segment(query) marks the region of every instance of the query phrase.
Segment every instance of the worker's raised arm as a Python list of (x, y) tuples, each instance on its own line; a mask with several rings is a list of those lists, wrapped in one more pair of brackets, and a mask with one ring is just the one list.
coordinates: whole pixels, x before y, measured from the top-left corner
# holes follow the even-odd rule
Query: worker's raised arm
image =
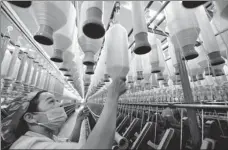
[(107, 99), (102, 112), (99, 119), (94, 128), (89, 136), (87, 141), (86, 141), (85, 145), (82, 146), (82, 149), (111, 149), (114, 138), (114, 134), (116, 129), (116, 121), (117, 107), (119, 96), (125, 92), (126, 91), (126, 87), (124, 81), (121, 79), (114, 79), (112, 84), (111, 84), (109, 88), (108, 93)]
[(70, 139), (72, 142), (79, 142), (80, 133), (82, 122), (87, 116), (88, 118), (89, 110), (87, 107), (83, 107), (85, 108), (80, 108), (77, 110), (78, 112), (75, 125), (72, 133)]

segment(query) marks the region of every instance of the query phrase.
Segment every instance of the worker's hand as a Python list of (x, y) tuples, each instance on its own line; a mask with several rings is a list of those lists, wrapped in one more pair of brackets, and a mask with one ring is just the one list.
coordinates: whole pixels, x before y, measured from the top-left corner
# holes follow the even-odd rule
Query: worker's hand
[(119, 78), (117, 78), (113, 80), (111, 85), (109, 86), (108, 93), (109, 95), (118, 99), (120, 95), (121, 95), (126, 92), (127, 88), (126, 89), (125, 79)]
[(77, 117), (77, 121), (83, 121), (87, 116), (88, 118), (89, 112), (89, 111), (88, 107), (84, 106), (83, 108), (79, 108)]

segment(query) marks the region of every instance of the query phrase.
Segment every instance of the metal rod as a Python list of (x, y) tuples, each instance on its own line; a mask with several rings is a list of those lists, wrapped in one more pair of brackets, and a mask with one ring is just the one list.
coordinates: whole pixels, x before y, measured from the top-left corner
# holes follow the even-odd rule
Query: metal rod
[(165, 39), (161, 40), (161, 43), (164, 43), (167, 39), (168, 38), (163, 38)]
[(185, 108), (189, 108), (204, 109), (210, 109), (208, 108), (213, 109), (221, 109), (228, 110), (228, 106), (226, 105), (211, 105), (197, 104), (176, 104), (175, 103), (176, 107)]
[(228, 28), (225, 28), (225, 29), (215, 34), (215, 36), (217, 36), (227, 31), (228, 31)]
[(205, 6), (205, 8), (209, 8), (212, 4), (212, 2), (208, 2), (204, 4)]
[(114, 4), (111, 15), (110, 16), (109, 22), (107, 26), (106, 31), (108, 30), (110, 26), (110, 22), (114, 17), (115, 12), (114, 14), (116, 8), (116, 4), (120, 2), (118, 1), (117, 0)]
[(201, 125), (201, 130), (202, 128), (201, 135), (201, 140), (203, 143), (204, 137), (204, 112), (202, 108), (201, 114), (202, 112)]
[(186, 108), (201, 109), (211, 109), (224, 110), (228, 110), (228, 105), (216, 105), (200, 104), (182, 104), (184, 103), (180, 104), (162, 104), (156, 103), (152, 104), (136, 103), (118, 103), (121, 105), (134, 105), (141, 106), (156, 107), (163, 107), (178, 108)]
[(183, 137), (183, 109), (181, 109), (181, 121), (180, 119), (181, 125), (181, 129), (180, 142), (180, 150), (182, 150), (182, 143), (183, 139), (182, 141)]
[(133, 32), (133, 28), (129, 31), (128, 36), (129, 38)]
[(167, 49), (169, 46), (168, 45), (164, 47), (163, 50), (163, 51)]
[(154, 29), (155, 29), (160, 25), (161, 25), (166, 18), (164, 15), (163, 18), (156, 24), (158, 25), (155, 25)]
[(135, 42), (136, 41), (133, 41), (128, 48), (129, 49), (132, 47)]
[(167, 37), (169, 34), (168, 32), (164, 32), (160, 30), (156, 29), (148, 28), (148, 32), (149, 32), (163, 36)]
[(145, 8), (144, 11), (149, 8), (150, 8), (154, 1), (149, 1), (149, 2)]
[(153, 17), (147, 25), (147, 26), (151, 26), (150, 25), (157, 17), (165, 8), (169, 3), (171, 1), (166, 1), (162, 6), (157, 12), (154, 17)]

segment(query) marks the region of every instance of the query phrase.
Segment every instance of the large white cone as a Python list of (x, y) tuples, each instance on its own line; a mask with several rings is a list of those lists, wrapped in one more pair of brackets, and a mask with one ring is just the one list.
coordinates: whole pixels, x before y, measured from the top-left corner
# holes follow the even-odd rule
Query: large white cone
[(151, 81), (152, 87), (156, 88), (160, 85), (158, 85), (158, 80), (157, 82), (155, 74), (152, 74), (151, 77)]
[(192, 82), (193, 82), (197, 81), (197, 74), (201, 72), (202, 70), (200, 67), (194, 60), (189, 60), (191, 61), (188, 61), (187, 65), (188, 63), (188, 70), (189, 72), (188, 73), (190, 77)]
[(103, 8), (104, 2), (102, 1), (84, 1), (82, 5), (85, 5), (85, 9), (84, 11), (85, 15), (83, 19), (84, 19), (83, 26), (83, 31), (86, 36), (93, 39), (98, 39), (104, 36), (105, 32), (104, 26), (102, 21), (103, 17)]
[(9, 50), (7, 50), (6, 49), (5, 54), (3, 58), (3, 60), (1, 64), (1, 78), (4, 78), (6, 76), (9, 69), (9, 67), (10, 63), (9, 63), (11, 60), (12, 56)]
[(165, 65), (165, 61), (162, 47), (161, 41), (157, 39), (158, 53), (159, 62), (159, 66), (160, 72), (163, 72), (166, 66)]
[(134, 67), (135, 67), (133, 63), (133, 60), (130, 64), (129, 62), (130, 66), (130, 68), (128, 73), (127, 76), (127, 83), (131, 84), (135, 81), (133, 79), (133, 75)]
[(212, 28), (214, 32), (214, 34), (219, 34), (217, 33), (223, 32), (223, 33), (220, 34), (216, 36), (216, 39), (219, 46), (220, 50), (222, 56), (227, 59), (228, 57), (228, 31), (224, 32), (223, 31), (227, 30), (228, 26), (228, 20), (226, 20), (221, 17), (220, 17), (218, 13), (215, 13), (214, 17), (213, 15), (213, 18), (210, 23), (211, 23)]
[(102, 44), (103, 39), (102, 38), (98, 39), (93, 39), (86, 36), (83, 32), (83, 22), (85, 21), (86, 17), (86, 11), (89, 5), (89, 2), (86, 1), (82, 3), (80, 10), (80, 21), (79, 25), (78, 40), (80, 46), (85, 55), (84, 54), (83, 64), (90, 68), (90, 72), (91, 70), (91, 69), (95, 63), (94, 56), (100, 49)]
[(197, 1), (182, 1), (182, 5), (186, 8), (188, 9), (192, 9), (197, 7), (206, 3), (208, 1), (201, 1), (195, 0)]
[(51, 58), (52, 61), (57, 62), (61, 62), (63, 61), (62, 54), (72, 43), (72, 41), (74, 38), (74, 34), (76, 26), (75, 22), (76, 16), (76, 11), (73, 5), (70, 1), (66, 2), (65, 2), (67, 6), (66, 8), (66, 12), (65, 13), (67, 17), (67, 23), (61, 28), (54, 33), (54, 53), (52, 57)]
[(67, 3), (63, 1), (34, 1), (32, 6), (31, 6), (33, 11), (32, 13), (35, 20), (39, 28), (38, 32), (34, 35), (34, 39), (38, 42), (45, 45), (53, 45), (53, 33), (65, 25), (67, 21), (67, 17), (65, 13), (64, 14), (66, 7)]
[(214, 77), (217, 76), (221, 76), (225, 75), (224, 71), (223, 67), (224, 69), (224, 64), (219, 65), (215, 66), (212, 67), (213, 73), (212, 77), (213, 75)]
[(149, 81), (151, 74), (151, 70), (150, 57), (149, 59), (150, 56), (148, 52), (147, 54), (145, 54), (141, 56), (142, 58), (143, 75), (144, 79), (146, 82), (147, 83), (149, 83)]
[(22, 8), (26, 9), (24, 8), (28, 8), (32, 5), (32, 1), (10, 1), (8, 2), (18, 7)]
[(142, 80), (143, 78), (143, 68), (142, 59), (143, 59), (141, 55), (135, 55), (134, 58), (134, 63), (136, 71), (136, 79), (138, 80)]
[(156, 39), (156, 47), (158, 48), (152, 48), (152, 51), (148, 54), (150, 54), (151, 70), (151, 73), (158, 73), (164, 70), (164, 58), (162, 52), (163, 54), (162, 50), (163, 51), (162, 49), (161, 42), (160, 40)]
[(142, 1), (133, 1), (131, 2), (132, 6), (132, 17), (134, 33), (135, 42), (135, 46), (133, 50), (135, 54), (139, 54), (140, 55), (145, 54), (151, 51), (151, 47), (149, 42), (148, 40), (147, 33), (148, 31), (146, 22), (145, 18), (144, 7), (144, 2)]
[(71, 63), (73, 60), (75, 56), (73, 52), (72, 54), (72, 51), (66, 51), (63, 53), (63, 57), (66, 61), (63, 62), (59, 69), (59, 70), (64, 71), (69, 71), (71, 67), (71, 65), (70, 67)]
[(159, 62), (158, 51), (159, 51), (158, 47), (157, 43), (158, 45), (157, 40), (155, 34), (149, 33), (148, 34), (148, 39), (150, 43), (152, 49), (149, 54), (150, 56), (151, 67), (152, 67), (151, 73), (155, 73), (160, 72), (159, 66)]
[(195, 60), (195, 64), (196, 62), (201, 68), (201, 70), (202, 68), (205, 72), (206, 77), (208, 75), (212, 75), (212, 71), (209, 63), (210, 63), (207, 57), (206, 51), (203, 45), (200, 46), (196, 48), (196, 49), (199, 54), (199, 58), (198, 56)]
[[(74, 33), (72, 39), (73, 37), (72, 41), (73, 40), (71, 45), (67, 50), (63, 52), (63, 62), (60, 68), (58, 68), (62, 71), (67, 71), (71, 68), (70, 66), (74, 58), (77, 56), (78, 60), (79, 59), (78, 54), (79, 56), (79, 48), (80, 48), (78, 44), (77, 35), (77, 30), (78, 29), (74, 28)], [(72, 67), (74, 67), (73, 65)]]
[(86, 74), (84, 74), (84, 86), (89, 86), (91, 81), (91, 76)]
[(126, 29), (119, 24), (114, 24), (107, 32), (107, 37), (105, 41), (106, 43), (107, 41), (107, 59), (106, 57), (107, 69), (108, 73), (111, 77), (112, 79), (118, 77), (126, 78), (126, 76), (129, 70), (129, 66), (128, 41), (127, 33)]
[(177, 75), (179, 75), (179, 71), (178, 64), (176, 56), (175, 52), (176, 53), (172, 42), (169, 37), (167, 37), (168, 47), (169, 45), (168, 49), (172, 62), (172, 64), (174, 68), (174, 73)]
[(98, 63), (97, 62), (97, 67), (96, 67), (99, 71), (98, 70), (100, 78), (100, 79), (104, 81), (105, 82), (109, 82), (109, 76), (107, 71), (107, 67), (106, 63), (107, 59), (107, 43), (105, 43), (102, 50), (101, 51), (101, 52)]
[(165, 10), (165, 14), (167, 21), (167, 26), (170, 32), (170, 37), (174, 46), (177, 51), (177, 49), (181, 50), (181, 54), (183, 54), (182, 56), (187, 60), (195, 59), (198, 55), (194, 49), (194, 47), (200, 31), (197, 21), (194, 14), (192, 10), (187, 9), (183, 7), (179, 1), (172, 1), (166, 6)]
[(200, 34), (200, 38), (203, 42), (204, 47), (208, 54), (209, 59), (212, 66), (219, 65), (225, 63), (224, 59), (221, 56), (220, 52), (219, 47), (214, 34), (205, 9), (204, 6), (201, 6), (197, 8), (196, 7), (195, 12), (196, 16), (199, 23), (200, 28), (201, 30)]

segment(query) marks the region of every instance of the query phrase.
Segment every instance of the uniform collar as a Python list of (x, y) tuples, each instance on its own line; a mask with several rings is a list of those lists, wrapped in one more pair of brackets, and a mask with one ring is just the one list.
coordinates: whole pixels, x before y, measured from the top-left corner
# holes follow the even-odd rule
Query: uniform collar
[(53, 139), (50, 139), (50, 138), (46, 136), (35, 132), (29, 131), (25, 133), (25, 136), (35, 137), (39, 137), (46, 138), (53, 141), (58, 142), (67, 142), (70, 140), (68, 138), (64, 138), (53, 135)]
[(40, 137), (49, 139), (53, 141), (53, 139), (51, 139), (48, 137), (39, 133), (34, 132), (30, 131), (27, 131), (25, 134), (25, 136), (36, 137)]

